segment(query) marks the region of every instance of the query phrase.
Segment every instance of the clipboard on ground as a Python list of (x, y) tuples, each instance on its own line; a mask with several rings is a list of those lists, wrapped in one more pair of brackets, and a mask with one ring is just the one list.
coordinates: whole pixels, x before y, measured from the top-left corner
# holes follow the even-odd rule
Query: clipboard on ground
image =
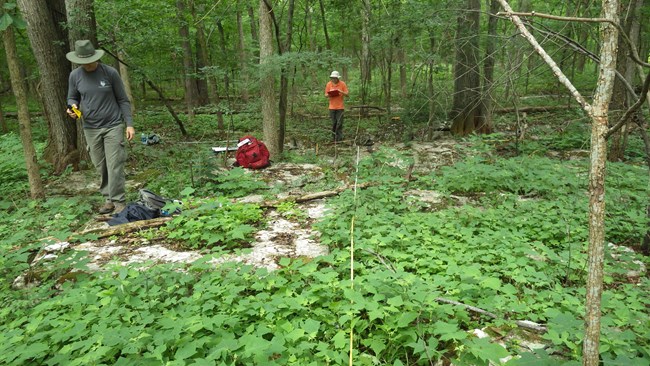
[(219, 146), (217, 147), (213, 147), (211, 148), (214, 153), (219, 153), (229, 151), (235, 151), (239, 148), (236, 146), (227, 146), (229, 147), (223, 146)]

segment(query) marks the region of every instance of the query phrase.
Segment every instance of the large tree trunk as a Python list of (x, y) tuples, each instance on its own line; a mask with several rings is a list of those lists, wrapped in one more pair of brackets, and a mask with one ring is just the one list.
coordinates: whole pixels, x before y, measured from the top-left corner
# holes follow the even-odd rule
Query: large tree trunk
[(260, 0), (259, 5), (259, 21), (260, 27), (259, 32), (260, 54), (260, 91), (262, 110), (264, 141), (268, 148), (271, 158), (279, 158), (278, 155), (281, 151), (279, 136), (279, 124), (277, 118), (276, 110), (277, 106), (275, 98), (275, 79), (272, 69), (267, 65), (274, 53), (273, 46), (273, 36), (271, 10), (266, 4), (265, 0)]
[(198, 90), (195, 78), (193, 76), (195, 68), (192, 58), (192, 51), (189, 39), (190, 35), (189, 30), (189, 26), (185, 18), (185, 0), (176, 0), (177, 10), (177, 16), (179, 23), (179, 34), (181, 38), (181, 45), (183, 52), (183, 73), (185, 102), (186, 104), (188, 115), (188, 120), (192, 122), (194, 115), (194, 109), (198, 96)]
[(467, 0), (465, 9), (458, 18), (456, 37), (456, 58), (454, 68), (455, 81), (453, 103), (450, 118), (452, 122), (451, 131), (456, 134), (465, 135), (476, 131), (485, 132), (481, 114), (480, 83), (480, 76), (478, 55), (479, 47), (479, 26), (480, 4), (479, 0)]
[(495, 15), (499, 10), (499, 4), (497, 0), (490, 0), (490, 8), (488, 18), (488, 24), (486, 46), (484, 64), (484, 74), (481, 98), (481, 109), (480, 118), (481, 120), (479, 130), (482, 132), (488, 133), (492, 131), (492, 112), (493, 86), (495, 57), (497, 29), (497, 18)]
[(190, 1), (190, 5), (193, 23), (196, 28), (195, 42), (196, 46), (196, 74), (201, 75), (196, 80), (198, 96), (197, 97), (197, 105), (204, 106), (211, 102), (211, 97), (213, 98), (215, 94), (210, 91), (209, 79), (204, 70), (205, 67), (210, 66), (208, 54), (209, 50), (205, 35), (203, 21), (199, 19), (197, 19), (195, 6), (193, 1)]
[[(289, 76), (290, 70), (284, 67), (283, 66), (281, 73), (280, 86), (279, 115), (279, 128), (278, 135), (280, 151), (281, 153), (283, 151), (286, 126), (286, 119), (288, 103)], [(295, 0), (289, 0), (287, 16), (287, 29), (285, 42), (282, 50), (278, 50), (280, 54), (287, 52), (291, 52), (291, 46), (293, 30), (293, 24), (294, 8)]]
[[(36, 154), (32, 139), (31, 126), (28, 105), (28, 100), (25, 82), (20, 75), (20, 69), (13, 28), (9, 27), (3, 33), (3, 40), (11, 81), (12, 87), (16, 100), (21, 141), (22, 143), (28, 176), (31, 198), (34, 199), (40, 199), (45, 197), (45, 193), (43, 183), (39, 173), (39, 166), (37, 162)], [(0, 8), (5, 5), (6, 0), (0, 0)]]
[[(45, 159), (54, 166), (54, 174), (61, 174), (69, 164), (78, 169), (79, 156), (76, 146), (76, 125), (65, 116), (65, 105), (68, 76), (70, 69), (70, 64), (65, 57), (68, 49), (67, 39), (58, 26), (53, 16), (49, 11), (49, 6), (58, 5), (44, 0), (19, 0), (18, 5), (21, 12), (28, 24), (27, 32), (41, 75), (41, 98), (43, 102), (43, 107), (49, 130), (47, 146), (45, 150)], [(62, 14), (57, 14), (58, 18)]]
[[(97, 32), (93, 0), (65, 0), (68, 28), (68, 38), (70, 46), (70, 51), (74, 51), (74, 47), (75, 41), (86, 39), (91, 41), (95, 47), (99, 47), (97, 39)], [(79, 155), (79, 160), (84, 161), (91, 167), (90, 157), (84, 135), (82, 123), (76, 123), (76, 145)]]

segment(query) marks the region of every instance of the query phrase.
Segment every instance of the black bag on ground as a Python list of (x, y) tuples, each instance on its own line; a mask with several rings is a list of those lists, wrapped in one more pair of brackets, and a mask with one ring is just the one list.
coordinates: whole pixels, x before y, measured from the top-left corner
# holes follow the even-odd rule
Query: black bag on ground
[(139, 203), (131, 203), (126, 206), (124, 210), (114, 215), (112, 219), (107, 222), (109, 226), (114, 226), (136, 221), (147, 220), (156, 218), (160, 216), (160, 210), (155, 210), (145, 206)]

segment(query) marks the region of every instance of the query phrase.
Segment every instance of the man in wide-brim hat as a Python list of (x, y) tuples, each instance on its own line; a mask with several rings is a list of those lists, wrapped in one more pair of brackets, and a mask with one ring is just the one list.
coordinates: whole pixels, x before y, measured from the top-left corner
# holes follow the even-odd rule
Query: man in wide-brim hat
[[(73, 109), (81, 111), (81, 120), (91, 159), (101, 178), (100, 191), (105, 200), (104, 205), (100, 207), (99, 213), (105, 214), (122, 211), (125, 206), (125, 178), (124, 167), (126, 160), (126, 152), (125, 139), (132, 140), (135, 134), (130, 103), (120, 76), (116, 69), (99, 62), (105, 51), (96, 49), (90, 40), (77, 40), (74, 51), (65, 54), (68, 60), (81, 66), (70, 72), (67, 99), (68, 108), (66, 112), (73, 119), (79, 118)], [(126, 132), (124, 126), (126, 122)]]

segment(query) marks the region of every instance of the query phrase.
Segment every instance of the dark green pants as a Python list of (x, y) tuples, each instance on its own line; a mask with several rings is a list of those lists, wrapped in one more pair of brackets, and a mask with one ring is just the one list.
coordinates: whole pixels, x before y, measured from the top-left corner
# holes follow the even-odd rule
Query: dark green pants
[(89, 129), (84, 129), (84, 133), (87, 143), (91, 159), (94, 166), (101, 177), (100, 192), (107, 201), (118, 202), (125, 202), (125, 175), (124, 168), (127, 155), (125, 145), (124, 125), (120, 124), (109, 128)]
[(332, 122), (332, 131), (335, 143), (343, 139), (343, 119), (344, 109), (339, 109), (335, 110), (331, 108), (329, 111)]

